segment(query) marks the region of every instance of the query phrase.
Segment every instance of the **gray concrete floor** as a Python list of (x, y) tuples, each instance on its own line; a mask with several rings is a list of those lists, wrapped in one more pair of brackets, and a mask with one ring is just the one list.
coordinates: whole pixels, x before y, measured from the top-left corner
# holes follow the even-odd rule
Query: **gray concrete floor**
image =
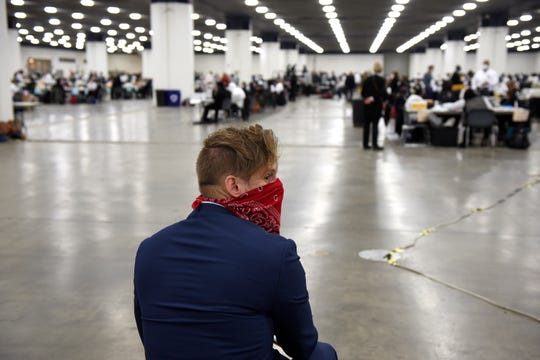
[[(251, 119), (274, 129), (281, 141), (280, 175), (285, 185), (282, 235), (295, 239), (306, 270), (314, 315), (322, 340), (335, 344), (341, 359), (540, 359), (540, 323), (498, 308), (470, 296), (382, 262), (372, 262), (359, 258), (358, 251), (369, 249), (390, 249), (410, 243), (422, 230), (490, 204), (540, 174), (540, 148), (537, 125), (532, 134), (533, 146), (527, 151), (498, 148), (405, 148), (396, 143), (388, 143), (384, 152), (364, 151), (361, 146), (362, 129), (352, 128), (349, 108), (339, 101), (310, 98)], [(28, 115), (29, 141), (0, 143), (0, 359), (143, 359), (143, 352), (132, 316), (132, 275), (134, 255), (139, 242), (162, 227), (186, 216), (197, 191), (194, 164), (202, 139), (219, 126), (242, 124), (236, 120), (220, 125), (192, 126), (193, 112), (189, 109), (153, 108), (149, 101), (125, 101), (93, 105), (42, 106)], [(404, 265), (476, 293), (502, 305), (540, 317), (540, 185), (526, 189), (495, 208), (424, 237), (398, 261)]]

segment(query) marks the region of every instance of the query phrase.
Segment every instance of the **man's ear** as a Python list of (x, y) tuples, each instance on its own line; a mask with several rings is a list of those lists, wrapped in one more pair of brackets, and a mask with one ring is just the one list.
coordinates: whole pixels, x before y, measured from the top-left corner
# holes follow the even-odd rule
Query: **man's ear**
[(232, 196), (233, 197), (237, 197), (241, 195), (246, 192), (246, 185), (244, 181), (238, 177), (237, 177), (233, 175), (228, 175), (225, 179), (225, 188), (228, 194)]

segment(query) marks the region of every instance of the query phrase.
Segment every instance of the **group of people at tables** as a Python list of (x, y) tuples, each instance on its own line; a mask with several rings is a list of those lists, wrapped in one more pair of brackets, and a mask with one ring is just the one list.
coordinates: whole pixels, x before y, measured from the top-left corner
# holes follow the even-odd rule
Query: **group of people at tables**
[[(370, 130), (373, 134), (372, 138), (376, 138), (376, 123), (381, 116), (381, 109), (387, 126), (391, 117), (395, 119), (395, 130), (398, 135), (402, 136), (402, 128), (408, 112), (413, 112), (423, 108), (415, 106), (422, 103), (429, 113), (434, 115), (430, 118), (436, 118), (435, 114), (444, 115), (448, 114), (453, 116), (452, 126), (463, 126), (461, 113), (480, 109), (498, 110), (502, 107), (528, 107), (528, 100), (522, 95), (526, 92), (540, 91), (540, 82), (537, 74), (525, 75), (507, 75), (499, 76), (490, 66), (489, 60), (485, 60), (477, 72), (462, 73), (459, 65), (454, 72), (441, 81), (436, 81), (433, 75), (434, 66), (429, 66), (423, 77), (418, 77), (410, 81), (405, 77), (400, 78), (395, 70), (386, 80), (382, 74), (382, 68), (379, 63), (374, 67), (375, 77), (380, 88), (377, 93), (370, 84), (374, 82), (369, 78), (363, 81), (361, 91), (366, 107), (365, 122), (368, 126), (363, 129), (369, 139)], [(380, 109), (372, 111), (374, 106), (369, 104), (369, 97), (380, 98)], [(507, 125), (507, 121), (499, 123), (500, 136)], [(486, 130), (482, 144), (487, 144), (488, 135)], [(364, 147), (370, 148), (369, 141), (364, 139)], [(368, 95), (365, 89), (367, 83)]]
[[(254, 77), (250, 83), (240, 82), (236, 74), (228, 75), (224, 73), (222, 77), (213, 76), (212, 73), (208, 73), (212, 76), (207, 76), (204, 82), (196, 77), (196, 95), (197, 101), (202, 101), (204, 105), (204, 110), (199, 123), (217, 123), (221, 110), (228, 116), (237, 116), (245, 121), (249, 120), (251, 112), (257, 112), (267, 107), (285, 106), (288, 101), (295, 101), (295, 91), (290, 88), (290, 84), (286, 87), (282, 78), (273, 79), (265, 81), (260, 77)], [(212, 110), (212, 118), (209, 117)]]
[(143, 79), (140, 74), (119, 73), (108, 77), (94, 72), (85, 73), (81, 72), (71, 72), (65, 77), (62, 72), (51, 73), (27, 72), (21, 69), (13, 75), (11, 83), (12, 94), (14, 102), (23, 101), (38, 101), (44, 103), (64, 104), (68, 102), (73, 103), (95, 103), (109, 96), (113, 99), (145, 98), (151, 95), (151, 80)]

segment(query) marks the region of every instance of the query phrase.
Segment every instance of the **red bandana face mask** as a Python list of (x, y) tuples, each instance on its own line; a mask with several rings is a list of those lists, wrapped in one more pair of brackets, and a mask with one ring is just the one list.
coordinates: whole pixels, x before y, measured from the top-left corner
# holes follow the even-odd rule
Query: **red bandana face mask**
[(251, 190), (235, 198), (220, 199), (206, 198), (199, 195), (192, 204), (193, 209), (198, 208), (203, 201), (213, 202), (223, 206), (241, 218), (249, 221), (261, 227), (271, 233), (279, 234), (280, 226), (281, 209), (284, 193), (283, 183), (277, 178), (275, 181), (266, 185)]

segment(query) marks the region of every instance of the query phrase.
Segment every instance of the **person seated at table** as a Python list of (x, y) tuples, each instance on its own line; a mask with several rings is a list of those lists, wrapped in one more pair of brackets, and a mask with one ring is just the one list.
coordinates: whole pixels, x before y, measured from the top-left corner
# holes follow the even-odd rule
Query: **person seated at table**
[(501, 105), (509, 105), (514, 106), (514, 105), (518, 100), (518, 90), (514, 81), (509, 79), (506, 83), (507, 89), (505, 96), (501, 101)]
[(442, 89), (440, 93), (437, 96), (437, 101), (440, 103), (445, 103), (452, 102), (458, 99), (455, 98), (455, 94), (451, 89), (451, 82), (449, 81), (444, 81), (442, 85)]
[(215, 110), (213, 122), (217, 122), (219, 110), (222, 109), (224, 100), (231, 98), (231, 93), (228, 91), (226, 89), (223, 82), (219, 81), (216, 85), (216, 90), (215, 88), (212, 95), (213, 99), (213, 102), (205, 106), (202, 118), (201, 117), (201, 122), (206, 123), (212, 122), (208, 118), (208, 114), (210, 110)]
[[(490, 108), (483, 95), (478, 95), (475, 91), (471, 89), (467, 89), (464, 94), (465, 105), (464, 107), (465, 117), (467, 117), (469, 112), (476, 110), (486, 110), (490, 109)], [(489, 137), (491, 133), (491, 128), (485, 128), (483, 137), (482, 142), (482, 146), (486, 146), (488, 143)], [(473, 137), (472, 133), (471, 131), (470, 136)]]

